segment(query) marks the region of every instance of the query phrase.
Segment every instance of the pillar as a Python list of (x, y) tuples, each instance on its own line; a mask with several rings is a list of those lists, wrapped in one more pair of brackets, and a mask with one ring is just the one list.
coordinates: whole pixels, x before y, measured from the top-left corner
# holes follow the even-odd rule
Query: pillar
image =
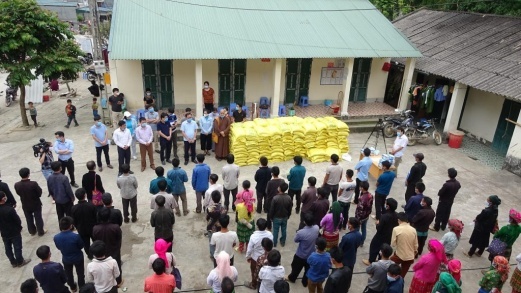
[(348, 116), (348, 108), (350, 92), (352, 81), (354, 62), (354, 58), (347, 58), (345, 63), (344, 72), (344, 95), (341, 106), (341, 110), (340, 112), (342, 117), (347, 116)]
[(398, 109), (403, 110), (407, 108), (407, 106), (409, 99), (408, 92), (412, 84), (413, 76), (415, 68), (415, 64), (416, 60), (415, 58), (407, 58), (403, 77), (401, 91), (398, 105)]
[(202, 60), (198, 59), (200, 60), (196, 60), (195, 69), (195, 87), (196, 93), (195, 91), (196, 102), (195, 117), (193, 118), (197, 117), (197, 119), (201, 118), (203, 115), (203, 106), (204, 108), (203, 101), (202, 93), (203, 89), (203, 83), (202, 64)]
[(446, 133), (452, 130), (457, 130), (457, 129), (462, 111), (465, 98), (468, 89), (467, 85), (462, 84), (456, 81), (452, 95), (444, 127), (443, 132)]
[(275, 62), (273, 78), (274, 76), (274, 86), (272, 99), (271, 104), (271, 117), (278, 117), (279, 106), (281, 97), (282, 75), (282, 64), (284, 59), (276, 59)]

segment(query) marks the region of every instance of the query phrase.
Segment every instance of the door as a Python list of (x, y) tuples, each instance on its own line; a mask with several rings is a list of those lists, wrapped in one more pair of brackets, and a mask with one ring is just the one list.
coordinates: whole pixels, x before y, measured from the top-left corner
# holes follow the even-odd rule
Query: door
[(159, 109), (165, 109), (174, 105), (173, 78), (173, 69), (171, 60), (142, 60), (142, 67), (144, 88), (150, 88), (152, 93), (156, 100), (156, 107)]
[(231, 103), (239, 103), (244, 105), (245, 82), (246, 72), (246, 59), (222, 59), (218, 61), (219, 73), (219, 106), (224, 106), (228, 107)]
[(292, 58), (286, 60), (286, 84), (284, 104), (288, 104), (298, 102), (301, 96), (307, 96), (309, 91), (309, 84), (311, 72), (312, 59), (298, 59)]
[(349, 101), (358, 102), (365, 102), (366, 100), (368, 84), (372, 59), (370, 58), (355, 58), (354, 62), (352, 80), (350, 92)]
[(505, 120), (507, 118), (513, 121), (517, 121), (521, 110), (521, 103), (513, 102), (515, 101), (505, 99), (501, 113), (499, 119), (493, 141), (492, 148), (497, 151), (502, 155), (506, 156), (516, 125)]

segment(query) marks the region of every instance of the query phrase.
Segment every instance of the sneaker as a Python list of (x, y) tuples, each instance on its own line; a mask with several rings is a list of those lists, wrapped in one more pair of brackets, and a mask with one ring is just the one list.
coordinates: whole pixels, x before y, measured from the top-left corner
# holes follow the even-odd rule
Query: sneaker
[(367, 266), (369, 266), (371, 264), (368, 259), (363, 259), (362, 262)]
[(188, 165), (189, 161), (187, 160), (185, 160), (184, 165)]
[(79, 185), (75, 183), (71, 183), (71, 187), (72, 186), (76, 188), (80, 187), (79, 186)]
[(135, 156), (131, 157), (134, 159), (132, 160), (137, 160), (137, 157)]
[(181, 213), (180, 212), (176, 212), (175, 215), (179, 217), (181, 216)]
[(155, 152), (157, 153), (161, 153), (159, 152), (161, 151), (156, 149)]
[(113, 169), (113, 166), (109, 164), (106, 166), (110, 169)]
[(166, 162), (171, 164), (173, 162), (169, 159), (167, 159)]
[(80, 124), (75, 124), (74, 127), (78, 127), (79, 125)]
[(439, 230), (437, 230), (433, 227), (429, 227), (429, 230), (437, 232), (439, 232)]
[(31, 262), (31, 259), (25, 259), (22, 263), (17, 265), (17, 267), (22, 267), (26, 265), (30, 262)]
[(43, 232), (43, 233), (40, 234), (39, 232), (38, 236), (42, 237), (41, 236), (45, 235), (48, 231), (46, 228)]
[(129, 218), (125, 218), (124, 221), (125, 223), (129, 223), (130, 221), (130, 219)]
[(132, 223), (134, 223), (138, 221), (138, 218), (132, 218), (131, 222), (132, 220)]
[(185, 216), (189, 214), (189, 211), (184, 211), (183, 214)]
[(68, 128), (69, 128), (69, 125), (66, 125), (63, 127)]
[(165, 166), (166, 165), (166, 161), (164, 160), (160, 162), (163, 164), (161, 165)]
[(195, 164), (198, 164), (198, 162), (194, 159), (191, 161)]

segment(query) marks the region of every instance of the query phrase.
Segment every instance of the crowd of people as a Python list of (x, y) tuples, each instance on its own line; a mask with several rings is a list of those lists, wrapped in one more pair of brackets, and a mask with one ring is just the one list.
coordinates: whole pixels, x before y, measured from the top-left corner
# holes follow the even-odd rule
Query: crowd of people
[[(138, 178), (130, 168), (130, 159), (137, 160), (136, 143), (140, 144), (141, 172), (150, 166), (158, 176), (149, 183), (150, 201), (150, 224), (154, 229), (154, 254), (149, 256), (148, 267), (154, 271), (144, 282), (144, 292), (171, 292), (182, 286), (181, 272), (176, 268), (177, 263), (173, 248), (176, 217), (189, 215), (186, 183), (190, 182), (196, 196), (195, 214), (204, 214), (209, 255), (214, 264), (206, 279), (211, 292), (233, 293), (240, 273), (233, 264), (244, 259), (250, 268), (244, 287), (263, 293), (286, 293), (297, 280), (310, 292), (343, 293), (349, 291), (359, 248), (364, 250), (367, 239), (369, 257), (359, 261), (367, 266), (368, 278), (364, 293), (404, 293), (404, 278), (412, 268), (413, 277), (409, 287), (409, 293), (457, 293), (465, 291), (461, 279), (462, 262), (454, 257), (464, 226), (462, 221), (451, 217), (451, 209), (461, 186), (454, 168), (447, 169), (448, 179), (438, 191), (439, 201), (436, 211), (432, 208), (433, 199), (423, 194), (426, 188), (423, 179), (427, 170), (422, 152), (414, 154), (415, 161), (406, 178), (403, 211), (398, 213), (398, 200), (389, 196), (407, 145), (403, 130), (399, 128), (392, 152), (396, 161), (394, 165), (387, 161), (381, 162), (382, 172), (373, 188), (369, 183), (369, 170), (373, 163), (370, 149), (363, 149), (363, 157), (353, 169), (343, 170), (338, 154), (333, 154), (321, 184), (316, 186), (321, 178), (307, 176), (301, 155), (293, 158), (294, 165), (283, 180), (279, 166), (270, 166), (267, 157), (259, 157), (260, 166), (254, 175), (255, 188), (249, 180), (240, 180), (240, 171), (228, 149), (230, 123), (240, 123), (243, 112), (229, 116), (225, 108), (218, 114), (208, 105), (210, 93), (206, 93), (204, 115), (198, 123), (192, 119), (191, 109), (186, 109), (185, 118), (178, 123), (173, 107), (161, 115), (154, 110), (155, 102), (148, 88), (144, 101), (146, 115), (137, 119), (129, 112), (122, 113), (123, 96), (116, 87), (109, 101), (112, 112), (114, 132), (111, 137), (97, 112), (93, 112), (94, 124), (90, 130), (95, 145), (96, 161), (88, 161), (80, 186), (75, 182), (74, 143), (61, 131), (55, 132), (56, 140), (41, 149), (39, 159), (49, 194), (54, 201), (60, 232), (53, 237), (55, 247), (62, 255), (61, 262), (51, 259), (53, 247), (41, 245), (35, 253), (41, 261), (33, 269), (34, 278), (24, 282), (19, 290), (24, 293), (35, 293), (40, 286), (45, 293), (78, 292), (117, 292), (124, 282), (121, 255), (124, 236), (121, 225), (139, 222), (137, 198)], [(497, 222), (500, 199), (497, 195), (487, 196), (487, 205), (476, 218), (466, 257), (480, 257), (488, 246), (490, 269), (483, 271), (479, 292), (499, 292), (509, 277), (511, 248), (521, 232), (521, 213), (512, 208), (509, 213), (509, 225), (499, 228)], [(25, 266), (32, 260), (22, 254), (22, 222), (15, 209), (17, 202), (6, 183), (0, 181), (0, 230), (6, 254), (13, 268)], [(30, 180), (30, 170), (22, 167), (19, 171), (21, 180), (13, 185), (20, 199), (29, 234), (41, 236), (47, 233), (42, 216), (42, 189), (37, 182)], [(106, 191), (100, 174), (103, 170), (102, 152), (107, 168), (112, 168), (109, 152), (112, 139), (118, 150), (118, 173), (117, 184), (123, 212), (113, 206), (113, 195)], [(277, 248), (286, 246), (288, 238), (298, 245), (289, 269), (281, 265), (282, 254)], [(184, 145), (184, 164), (195, 163), (191, 177), (180, 166), (181, 161), (177, 154), (177, 133), (180, 129)], [(213, 172), (204, 161), (213, 148), (217, 159), (227, 161), (219, 172)], [(519, 264), (509, 281), (514, 292), (521, 292), (521, 253), (516, 258)], [(299, 226), (294, 235), (288, 235), (288, 220), (293, 215), (298, 218)], [(197, 129), (201, 131), (201, 153), (197, 154), (195, 147)], [(428, 232), (447, 231), (440, 240), (428, 237)], [(376, 226), (376, 232), (369, 241), (367, 224)], [(154, 152), (160, 152), (161, 166), (154, 166)], [(230, 230), (231, 221), (236, 222), (236, 231)], [(165, 170), (166, 163), (172, 163), (172, 169)], [(351, 205), (356, 207), (350, 217)], [(85, 255), (90, 261), (85, 267)]]

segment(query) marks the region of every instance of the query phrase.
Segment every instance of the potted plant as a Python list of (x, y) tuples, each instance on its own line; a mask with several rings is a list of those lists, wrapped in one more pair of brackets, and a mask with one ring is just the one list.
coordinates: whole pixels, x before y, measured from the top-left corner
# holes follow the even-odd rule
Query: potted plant
[(289, 117), (290, 116), (295, 116), (295, 110), (293, 105), (291, 105), (288, 110)]

